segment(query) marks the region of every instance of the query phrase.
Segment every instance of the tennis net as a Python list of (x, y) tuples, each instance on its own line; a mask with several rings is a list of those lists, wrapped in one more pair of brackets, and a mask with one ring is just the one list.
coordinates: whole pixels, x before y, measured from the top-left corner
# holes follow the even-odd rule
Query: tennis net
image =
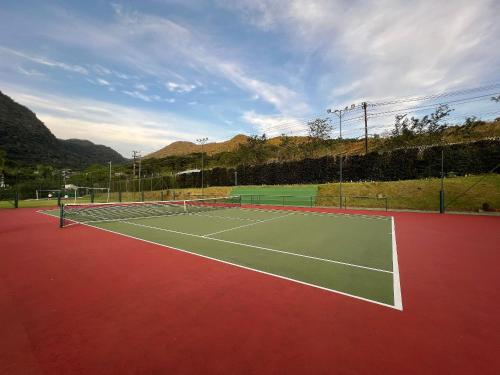
[(157, 217), (195, 213), (237, 207), (241, 206), (241, 196), (224, 197), (208, 198), (188, 200), (161, 201), (141, 202), (72, 204), (61, 205), (60, 216), (60, 226), (62, 227), (77, 223), (86, 223), (108, 221), (118, 221), (145, 218)]

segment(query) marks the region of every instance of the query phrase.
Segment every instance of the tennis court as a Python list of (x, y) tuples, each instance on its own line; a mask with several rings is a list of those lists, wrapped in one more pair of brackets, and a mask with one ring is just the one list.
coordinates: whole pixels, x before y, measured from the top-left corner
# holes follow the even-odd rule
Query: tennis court
[(242, 205), (240, 196), (182, 201), (68, 205), (64, 206), (61, 224), (69, 227), (61, 230), (71, 230), (71, 225), (87, 225), (153, 243), (283, 278), (401, 310), (402, 306), (399, 278), (393, 217), (338, 214), (276, 209), (263, 209)]

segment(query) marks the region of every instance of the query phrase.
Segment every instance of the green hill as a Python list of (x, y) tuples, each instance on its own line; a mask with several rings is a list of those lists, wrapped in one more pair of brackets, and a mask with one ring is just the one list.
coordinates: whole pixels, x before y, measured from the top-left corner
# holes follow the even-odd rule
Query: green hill
[(109, 147), (95, 144), (89, 141), (76, 139), (62, 140), (55, 137), (51, 132), (36, 116), (32, 111), (16, 102), (0, 91), (0, 149), (5, 150), (7, 160), (13, 161), (23, 165), (48, 164), (54, 166), (80, 168), (96, 163), (105, 163), (109, 161), (120, 163), (126, 161), (124, 157)]

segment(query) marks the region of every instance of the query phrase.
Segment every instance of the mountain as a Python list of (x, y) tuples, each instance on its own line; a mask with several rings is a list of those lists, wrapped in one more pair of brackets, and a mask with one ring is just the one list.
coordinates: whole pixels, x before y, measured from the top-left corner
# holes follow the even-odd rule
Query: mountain
[[(162, 158), (175, 155), (186, 155), (201, 152), (201, 145), (190, 142), (182, 141), (178, 141), (170, 144), (157, 151), (147, 155), (146, 158)], [(216, 154), (218, 153), (236, 150), (241, 143), (246, 143), (248, 137), (240, 134), (227, 141), (208, 143), (203, 146), (203, 151), (210, 155)]]
[(124, 157), (109, 147), (95, 144), (87, 140), (72, 139), (62, 140), (55, 137), (51, 132), (36, 116), (32, 111), (16, 102), (0, 91), (0, 146), (7, 154), (6, 158), (24, 165), (47, 164), (62, 167), (80, 168), (96, 163), (102, 164), (111, 161), (115, 163), (119, 163), (127, 161)]

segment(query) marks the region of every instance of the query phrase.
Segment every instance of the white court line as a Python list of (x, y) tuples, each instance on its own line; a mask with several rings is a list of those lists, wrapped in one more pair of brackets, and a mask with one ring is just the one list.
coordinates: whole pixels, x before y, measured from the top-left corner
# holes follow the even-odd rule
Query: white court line
[[(324, 212), (312, 210), (310, 211), (305, 211), (289, 209), (286, 209), (282, 207), (276, 208), (271, 208), (267, 207), (263, 208), (253, 207), (243, 207), (243, 202), (241, 207), (236, 207), (239, 209), (251, 211), (269, 212), (284, 211), (289, 211), (298, 214), (309, 216), (309, 215), (316, 216), (336, 216), (350, 218), (363, 218), (377, 220), (390, 220), (389, 216), (370, 215), (358, 214), (343, 213), (335, 212)], [(300, 206), (284, 206), (287, 207), (302, 207)], [(324, 208), (328, 209), (331, 207), (317, 207), (320, 208)], [(312, 208), (307, 206), (301, 206), (307, 208)]]
[[(273, 277), (322, 290), (341, 295), (366, 302), (372, 303), (378, 305), (401, 311), (392, 305), (377, 301), (329, 288), (309, 283), (288, 277), (264, 271), (223, 260), (175, 247), (137, 237), (119, 232), (88, 224), (89, 223), (81, 223), (81, 225), (100, 230), (110, 233), (119, 235), (151, 244), (163, 247), (168, 249), (190, 254), (196, 256), (240, 268)], [(57, 217), (41, 210), (36, 212), (38, 212), (53, 218), (57, 218)]]
[(191, 215), (203, 217), (214, 218), (218, 218), (231, 220), (248, 221), (259, 221), (259, 219), (246, 218), (234, 217), (229, 216), (211, 215), (206, 215), (198, 213), (191, 213)]
[(131, 222), (123, 221), (123, 223), (146, 228), (163, 231), (209, 240), (238, 245), (246, 247), (255, 248), (260, 250), (279, 253), (300, 257), (321, 261), (343, 265), (357, 268), (366, 269), (372, 271), (388, 273), (392, 274), (392, 271), (375, 268), (353, 264), (329, 259), (316, 257), (297, 253), (290, 252), (248, 244), (215, 238), (202, 235), (198, 235), (164, 228), (152, 226), (136, 223)]
[(401, 289), (399, 270), (397, 248), (396, 237), (394, 217), (393, 216), (391, 221), (392, 233), (392, 248), (393, 270), (393, 281), (394, 303), (394, 307), (402, 311), (403, 309)]
[(252, 226), (258, 224), (263, 223), (282, 218), (292, 215), (294, 213), (289, 213), (289, 214), (276, 217), (273, 217), (268, 219), (258, 220), (251, 223), (227, 229), (222, 230), (208, 234), (204, 235), (204, 237), (208, 237), (213, 235), (222, 233), (234, 230), (241, 228)]

